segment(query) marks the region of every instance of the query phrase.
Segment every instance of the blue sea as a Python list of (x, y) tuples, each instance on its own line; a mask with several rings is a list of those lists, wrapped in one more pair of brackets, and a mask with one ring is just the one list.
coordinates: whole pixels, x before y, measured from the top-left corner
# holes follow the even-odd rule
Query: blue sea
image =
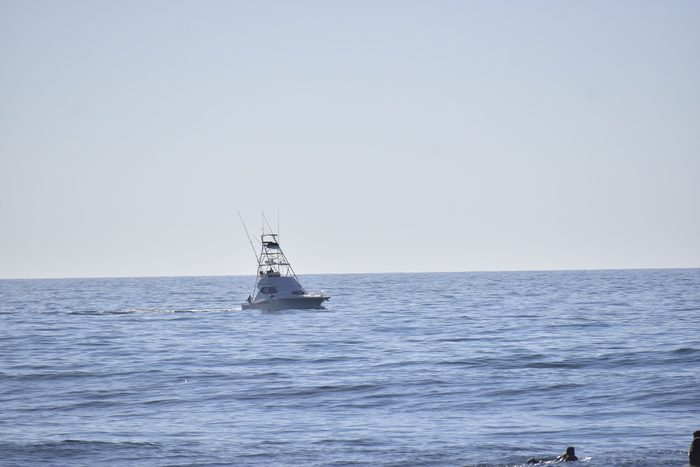
[(0, 280), (0, 466), (380, 466), (520, 466), (533, 456), (550, 464), (571, 445), (584, 466), (685, 466), (693, 431), (700, 429), (700, 269), (576, 271), (317, 275), (299, 276), (307, 290), (329, 289), (333, 296), (324, 310), (242, 311), (239, 304), (253, 291), (253, 276)]

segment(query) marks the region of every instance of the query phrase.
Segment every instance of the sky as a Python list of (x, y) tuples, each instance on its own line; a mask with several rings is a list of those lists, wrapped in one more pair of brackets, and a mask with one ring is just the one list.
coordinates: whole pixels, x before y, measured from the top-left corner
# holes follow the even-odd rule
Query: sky
[(700, 268), (700, 1), (452, 1), (448, 0), (150, 1), (0, 0), (0, 278), (254, 275), (256, 262), (237, 213), (255, 238), (260, 232), (264, 212), (298, 274), (660, 268)]

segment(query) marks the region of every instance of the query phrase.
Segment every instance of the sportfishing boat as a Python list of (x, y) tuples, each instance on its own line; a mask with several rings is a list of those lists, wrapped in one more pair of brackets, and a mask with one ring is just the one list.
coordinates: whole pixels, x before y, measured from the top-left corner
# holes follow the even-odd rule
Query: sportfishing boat
[(283, 252), (277, 240), (278, 234), (264, 232), (261, 236), (261, 251), (259, 257), (254, 292), (255, 296), (250, 295), (246, 302), (242, 303), (242, 309), (316, 309), (323, 308), (321, 304), (331, 298), (327, 293), (308, 293), (300, 283), (289, 262)]

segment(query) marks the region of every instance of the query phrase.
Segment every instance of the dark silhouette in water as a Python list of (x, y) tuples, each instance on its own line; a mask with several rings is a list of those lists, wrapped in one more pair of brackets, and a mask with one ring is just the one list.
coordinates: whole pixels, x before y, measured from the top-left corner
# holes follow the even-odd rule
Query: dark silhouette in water
[(541, 462), (537, 460), (533, 457), (529, 459), (528, 459), (526, 463), (529, 464), (537, 464)]
[(690, 467), (700, 467), (700, 430), (698, 430), (693, 433), (694, 440), (692, 441), (688, 451)]
[(565, 454), (562, 455), (557, 458), (558, 460), (567, 461), (575, 461), (579, 458), (575, 455), (575, 451), (574, 447), (568, 447)]

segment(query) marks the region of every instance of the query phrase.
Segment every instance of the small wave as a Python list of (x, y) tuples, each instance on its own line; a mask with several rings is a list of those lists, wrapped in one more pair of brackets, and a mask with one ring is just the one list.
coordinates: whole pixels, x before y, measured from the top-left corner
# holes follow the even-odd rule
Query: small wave
[(236, 311), (240, 311), (240, 308), (218, 309), (147, 309), (133, 308), (135, 309), (113, 310), (38, 310), (14, 312), (0, 312), (0, 313), (13, 314), (20, 313), (49, 314), (86, 315), (110, 315), (133, 314), (165, 314), (188, 313), (216, 313)]
[(700, 350), (698, 349), (686, 347), (676, 349), (671, 352), (675, 354), (685, 355), (689, 355), (693, 354), (700, 353)]
[(3, 465), (12, 465), (19, 466), (43, 464), (54, 465), (88, 465), (86, 464), (75, 464), (79, 459), (83, 461), (87, 460), (93, 465), (106, 465), (117, 459), (158, 457), (162, 449), (160, 445), (156, 443), (140, 441), (123, 441), (119, 442), (99, 440), (64, 439), (62, 440), (27, 443), (7, 442), (0, 443), (0, 450), (3, 454)]

